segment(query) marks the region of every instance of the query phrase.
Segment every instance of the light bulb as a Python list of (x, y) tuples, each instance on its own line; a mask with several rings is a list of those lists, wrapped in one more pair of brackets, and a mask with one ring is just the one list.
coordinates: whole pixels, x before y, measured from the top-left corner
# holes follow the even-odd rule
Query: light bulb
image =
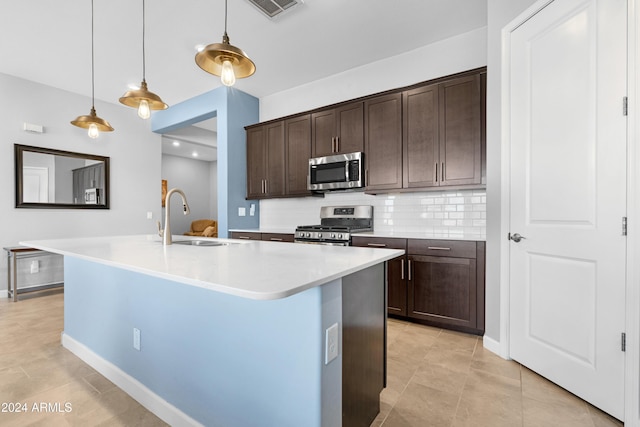
[(97, 138), (99, 135), (99, 131), (97, 126), (95, 123), (91, 123), (88, 129), (88, 136), (93, 139)]
[(224, 60), (222, 65), (221, 78), (221, 82), (226, 86), (232, 86), (236, 83), (236, 79), (232, 64), (229, 60)]
[(138, 116), (143, 119), (148, 119), (150, 116), (150, 110), (148, 102), (146, 99), (142, 99), (139, 104), (138, 109)]

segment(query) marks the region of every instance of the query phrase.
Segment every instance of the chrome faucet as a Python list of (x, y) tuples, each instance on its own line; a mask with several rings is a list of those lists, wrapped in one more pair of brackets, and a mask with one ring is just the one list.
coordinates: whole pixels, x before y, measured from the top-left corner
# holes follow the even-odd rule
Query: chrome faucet
[(190, 213), (190, 210), (187, 202), (186, 197), (183, 191), (177, 188), (173, 188), (167, 192), (165, 199), (165, 226), (163, 231), (161, 227), (160, 221), (157, 222), (158, 226), (158, 232), (159, 236), (163, 238), (163, 245), (171, 245), (172, 243), (171, 233), (170, 226), (170, 198), (173, 193), (177, 193), (181, 196), (183, 204), (183, 214), (186, 215)]

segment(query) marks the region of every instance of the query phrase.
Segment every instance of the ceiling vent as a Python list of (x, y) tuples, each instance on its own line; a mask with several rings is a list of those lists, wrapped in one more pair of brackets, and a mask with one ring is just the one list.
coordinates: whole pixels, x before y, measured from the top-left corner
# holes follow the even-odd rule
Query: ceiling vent
[(272, 19), (300, 3), (303, 0), (247, 0), (256, 7), (263, 13), (268, 17)]

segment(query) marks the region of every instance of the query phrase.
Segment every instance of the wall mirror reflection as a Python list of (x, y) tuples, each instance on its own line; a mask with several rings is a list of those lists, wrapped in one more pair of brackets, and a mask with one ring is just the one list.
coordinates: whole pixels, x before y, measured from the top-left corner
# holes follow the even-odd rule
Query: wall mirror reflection
[(109, 209), (109, 157), (15, 144), (14, 145), (15, 173), (15, 199), (17, 208), (54, 208), (87, 209)]

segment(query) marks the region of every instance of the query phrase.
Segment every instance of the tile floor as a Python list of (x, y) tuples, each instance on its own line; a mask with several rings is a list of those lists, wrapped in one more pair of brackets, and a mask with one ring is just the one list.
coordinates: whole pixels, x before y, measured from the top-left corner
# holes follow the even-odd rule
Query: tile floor
[[(621, 426), (621, 423), (514, 362), (506, 361), (483, 349), (480, 337), (389, 319), (388, 387), (381, 394), (381, 412), (372, 425), (376, 427), (433, 426), (535, 426), (592, 427)], [(0, 405), (0, 426), (162, 426), (167, 425), (59, 344), (63, 326), (63, 298), (61, 290), (23, 296), (17, 304), (4, 298), (0, 299)], [(1, 412), (11, 409), (8, 405), (15, 402), (27, 403), (27, 413), (13, 413)], [(33, 405), (46, 404), (39, 412), (34, 410)], [(70, 404), (69, 411), (65, 412), (65, 402)]]

